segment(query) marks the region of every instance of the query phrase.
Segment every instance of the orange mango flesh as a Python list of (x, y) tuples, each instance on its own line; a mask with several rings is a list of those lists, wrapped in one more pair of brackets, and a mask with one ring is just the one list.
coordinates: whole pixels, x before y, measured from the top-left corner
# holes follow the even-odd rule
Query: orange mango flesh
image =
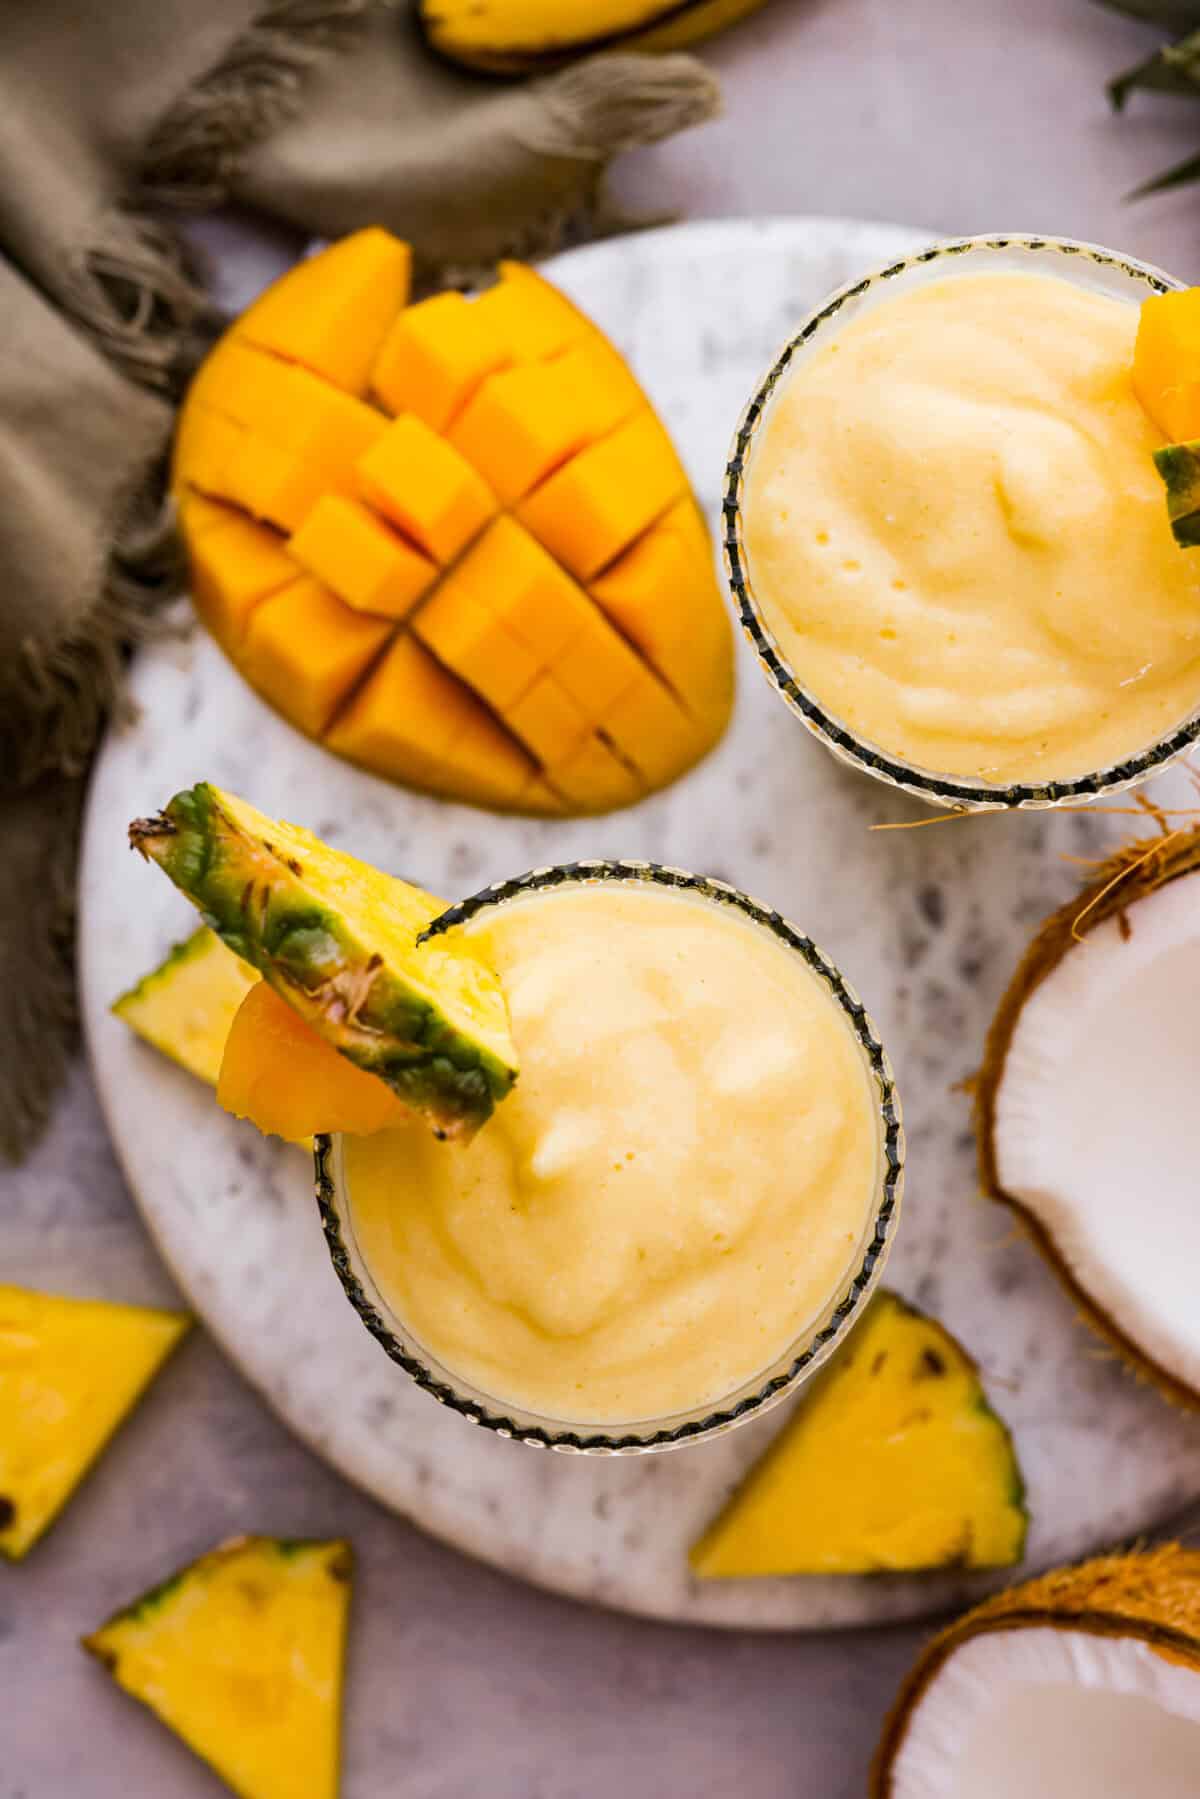
[[(408, 784), (485, 805), (514, 806), (536, 773), (536, 765), (467, 687), (455, 679), (413, 636), (398, 635), (327, 734), (325, 741), (338, 753), (368, 769), (382, 769)], [(487, 750), (487, 766), (481, 779), (479, 772), (481, 746)]]
[(732, 642), (705, 529), (672, 444), (620, 355), (569, 300), (523, 264), (502, 264), (500, 281), (477, 298), (449, 292), (407, 307), (408, 250), (373, 229), (348, 238), (293, 269), (238, 320), (199, 369), (180, 417), (172, 472), (200, 615), (249, 681), (298, 728), (370, 771), (445, 796), (497, 808), (559, 814), (624, 806), (678, 776), (717, 740), (732, 700)]
[(1149, 297), (1141, 306), (1134, 356), (1133, 386), (1139, 402), (1168, 442), (1177, 443), (1200, 439), (1200, 288), (1191, 288)]
[(326, 731), (345, 695), (367, 671), (392, 634), (388, 621), (351, 610), (328, 588), (311, 577), (304, 575), (269, 596), (252, 611), (243, 634), (240, 663), (253, 685), (272, 705), (310, 736), (318, 737)]
[(403, 618), (437, 578), (437, 567), (362, 503), (333, 494), (323, 494), (298, 530), (289, 538), (288, 553), (306, 570), (323, 581), (353, 609), (387, 618)]
[(407, 412), (388, 425), (377, 442), (355, 463), (358, 483), (365, 500), (409, 535), (422, 551), (440, 565), (449, 564), (489, 520), (496, 510), (496, 501), (480, 476), (456, 450), (415, 415)]
[(412, 257), (408, 246), (381, 229), (365, 229), (296, 267), (285, 280), (273, 284), (241, 317), (233, 329), (237, 338), (300, 364), (350, 394), (364, 394), (375, 357), (397, 313), (408, 301)]
[(582, 581), (595, 576), (688, 489), (687, 479), (667, 435), (657, 419), (647, 408), (564, 464), (519, 505), (516, 516), (548, 550)]
[(368, 1134), (398, 1123), (406, 1109), (382, 1079), (356, 1067), (316, 1033), (266, 981), (251, 987), (234, 1018), (226, 1043), (217, 1088), (218, 1102), (227, 1110), (254, 1123), (260, 1131), (295, 1141), (320, 1133)]
[(225, 652), (237, 660), (240, 643), (251, 611), (268, 597), (298, 579), (301, 573), (276, 534), (233, 509), (191, 494), (181, 506), (181, 520), (190, 545), (192, 591), (197, 610)]

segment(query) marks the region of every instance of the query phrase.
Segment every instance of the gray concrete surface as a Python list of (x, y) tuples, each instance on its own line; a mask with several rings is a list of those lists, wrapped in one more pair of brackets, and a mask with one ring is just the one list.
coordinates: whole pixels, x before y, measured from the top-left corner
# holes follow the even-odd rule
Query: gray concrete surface
[[(815, 1639), (732, 1636), (677, 1630), (586, 1610), (522, 1587), (431, 1542), (353, 1493), (290, 1439), (201, 1333), (194, 1334), (49, 1537), (22, 1566), (0, 1569), (0, 1799), (216, 1799), (221, 1786), (77, 1652), (76, 1636), (148, 1581), (232, 1531), (343, 1532), (356, 1540), (361, 1568), (349, 1674), (346, 1799), (784, 1799), (857, 1799), (881, 1716), (923, 1632), (899, 1631)], [(1123, 122), (1107, 114), (1103, 80), (1138, 55), (1154, 35), (1075, 0), (772, 0), (764, 14), (707, 52), (726, 83), (727, 113), (719, 124), (629, 160), (615, 184), (626, 205), (701, 214), (814, 210), (911, 221), (941, 233), (1024, 227), (1098, 239), (1200, 277), (1200, 189), (1126, 208), (1120, 195), (1150, 173), (1200, 146), (1200, 108), (1140, 99)], [(151, 1301), (170, 1289), (121, 1185), (84, 1068), (77, 1068), (43, 1146), (23, 1170), (0, 1175), (0, 1278)]]

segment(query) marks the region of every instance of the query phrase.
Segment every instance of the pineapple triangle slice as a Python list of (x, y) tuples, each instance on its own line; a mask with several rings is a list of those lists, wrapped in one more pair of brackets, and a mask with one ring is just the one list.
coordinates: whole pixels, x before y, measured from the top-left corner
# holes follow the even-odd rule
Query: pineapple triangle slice
[(18, 1560), (42, 1534), (191, 1323), (186, 1315), (141, 1307), (50, 1295), (10, 1285), (0, 1285), (0, 1552)]
[(689, 1555), (693, 1570), (702, 1577), (856, 1573), (1011, 1565), (1022, 1555), (1027, 1522), (1021, 1476), (1009, 1432), (986, 1401), (975, 1365), (948, 1331), (889, 1292), (880, 1293), (846, 1345)]
[(227, 1040), (237, 1011), (251, 986), (259, 984), (259, 972), (231, 952), (212, 931), (203, 925), (183, 942), (176, 945), (161, 964), (113, 1002), (111, 1010), (141, 1038), (207, 1084), (216, 1085)]
[(436, 898), (329, 847), (302, 828), (269, 818), (238, 798), (206, 783), (176, 795), (161, 814), (130, 825), (132, 846), (158, 864), (199, 909), (227, 947), (255, 967), (314, 1030), (355, 1065), (384, 1080), (408, 1107), (427, 1116), (441, 1135), (468, 1135), (482, 1124), (516, 1079), (516, 1059), (503, 990), (497, 976), (455, 934), (424, 934), (445, 908)]
[(343, 1661), (353, 1555), (346, 1542), (293, 1542), (263, 1537), (242, 1537), (221, 1545), (114, 1615), (83, 1642), (127, 1693), (145, 1704), (244, 1799), (334, 1799), (338, 1789)]

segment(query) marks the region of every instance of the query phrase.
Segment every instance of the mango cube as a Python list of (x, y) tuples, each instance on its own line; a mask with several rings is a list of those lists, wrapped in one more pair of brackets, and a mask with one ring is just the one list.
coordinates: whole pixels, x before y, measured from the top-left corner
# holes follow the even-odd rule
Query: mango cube
[(689, 495), (679, 501), (591, 584), (590, 591), (604, 613), (691, 710), (701, 714), (728, 711), (733, 679), (732, 647), (717, 582), (709, 536), (694, 500)]
[(549, 816), (560, 815), (566, 810), (563, 798), (542, 775), (533, 775), (515, 797), (513, 804), (514, 808), (524, 813)]
[(504, 370), (486, 377), (449, 433), (451, 441), (471, 461), (507, 505), (516, 502), (577, 450), (607, 434), (644, 403), (636, 382), (609, 346), (598, 339), (572, 348), (553, 360)]
[(555, 560), (527, 531), (506, 514), (496, 518), (463, 556), (455, 570), (456, 582), (473, 593), (505, 626), (549, 665), (584, 627), (593, 607), (585, 594)]
[(461, 684), (443, 670), (429, 652), (412, 637), (402, 632), (395, 638), (379, 662), (329, 730), (326, 741), (337, 753), (395, 779), (420, 785), (432, 784), (454, 734), (479, 705)]
[(181, 416), (175, 440), (172, 469), (172, 487), (178, 490), (185, 478), (181, 471), (186, 471), (186, 482), (204, 494), (223, 494), (227, 470), (244, 437), (244, 429), (230, 418), (196, 404), (186, 408)]
[(217, 1086), (217, 1103), (235, 1116), (250, 1119), (260, 1131), (296, 1142), (320, 1132), (367, 1134), (401, 1122), (407, 1109), (382, 1078), (355, 1065), (307, 1023), (297, 1010), (264, 980), (252, 985), (235, 1015), (224, 1050)]
[(541, 675), (519, 698), (504, 710), (504, 723), (546, 766), (551, 767), (564, 760), (580, 747), (590, 728), (588, 716), (571, 698), (551, 673)]
[(482, 327), (497, 342), (503, 344), (511, 362), (527, 362), (555, 356), (592, 333), (595, 329), (564, 295), (523, 263), (503, 262), (499, 265), (500, 280), (470, 303), (477, 309)]
[(196, 405), (211, 410), (247, 429), (252, 425), (263, 435), (280, 428), (280, 421), (287, 421), (295, 369), (289, 364), (233, 336), (226, 336), (212, 349), (192, 380), (182, 422)]
[(588, 580), (614, 559), (687, 489), (687, 479), (668, 436), (652, 412), (638, 412), (623, 426), (568, 461), (517, 507), (516, 516), (578, 578)]
[(508, 348), (481, 321), (476, 305), (457, 292), (445, 292), (414, 305), (398, 315), (379, 352), (371, 374), (371, 388), (390, 413), (413, 412), (436, 432), (444, 432), (482, 380), (509, 360)]
[(236, 337), (302, 365), (348, 393), (364, 394), (373, 359), (389, 327), (408, 298), (411, 264), (410, 246), (380, 228), (360, 230), (297, 266), (260, 296), (240, 318), (234, 328)]
[(303, 575), (254, 609), (246, 625), (241, 652), (242, 664), (257, 691), (309, 736), (321, 736), (349, 691), (383, 649), (393, 629), (389, 623), (352, 610), (313, 577)]
[(299, 565), (329, 586), (348, 605), (361, 612), (397, 619), (403, 618), (436, 578), (436, 566), (358, 501), (329, 493), (322, 495), (288, 543), (288, 552)]
[(596, 734), (592, 734), (568, 757), (554, 768), (550, 777), (553, 787), (573, 806), (588, 810), (605, 810), (634, 803), (645, 791), (637, 777)]
[(177, 511), (180, 524), (190, 544), (211, 531), (244, 521), (238, 509), (218, 499), (213, 499), (185, 486), (177, 497)]
[(535, 772), (534, 763), (513, 741), (506, 731), (487, 713), (481, 710), (451, 744), (448, 756), (464, 795), (478, 803), (505, 807), (515, 805)]
[(357, 464), (357, 481), (364, 499), (392, 520), (435, 562), (449, 563), (497, 510), (496, 500), (475, 470), (444, 440), (411, 413), (394, 420)]
[[(298, 579), (299, 573), (276, 533), (230, 507), (221, 510), (228, 515), (221, 523), (210, 519), (202, 535), (192, 539), (190, 561), (191, 588), (197, 610), (214, 637), (230, 655), (238, 649), (249, 614), (264, 598)], [(195, 498), (189, 502), (189, 510), (197, 505)]]
[[(536, 773), (534, 765), (464, 685), (445, 670), (422, 644), (406, 633), (397, 637), (330, 731), (326, 741), (340, 754), (398, 779), (454, 793), (464, 786), (463, 796), (492, 803), (500, 793), (507, 804)], [(490, 757), (494, 772), (491, 782), (480, 777), (480, 762)]]
[(635, 767), (649, 785), (656, 785), (667, 777), (667, 770), (687, 764), (689, 747), (694, 737), (694, 727), (677, 700), (654, 675), (639, 667), (634, 681), (603, 715), (603, 733), (625, 760)]
[(1167, 441), (1176, 443), (1200, 438), (1200, 289), (1191, 288), (1149, 297), (1142, 303), (1134, 353), (1133, 384), (1137, 399)]
[(321, 380), (305, 368), (289, 364), (236, 338), (221, 343), (202, 367), (195, 386), (192, 401), (220, 413), (281, 450), (292, 452), (327, 470), (332, 477), (345, 476), (356, 461), (386, 430), (388, 421), (372, 407)]
[(565, 692), (579, 705), (591, 722), (597, 724), (603, 720), (615, 701), (633, 685), (643, 671), (643, 665), (634, 651), (607, 623), (601, 613), (589, 602), (589, 614), (582, 622), (582, 629), (552, 663), (552, 669)]
[(329, 486), (329, 478), (319, 466), (250, 434), (243, 431), (227, 462), (219, 482), (214, 483), (212, 491), (242, 507), (249, 514), (288, 531), (296, 530)]
[(414, 623), (415, 634), (437, 655), (440, 662), (477, 691), (492, 707), (502, 712), (532, 684), (540, 669), (538, 657), (463, 586), (450, 571), (433, 597), (421, 610)]

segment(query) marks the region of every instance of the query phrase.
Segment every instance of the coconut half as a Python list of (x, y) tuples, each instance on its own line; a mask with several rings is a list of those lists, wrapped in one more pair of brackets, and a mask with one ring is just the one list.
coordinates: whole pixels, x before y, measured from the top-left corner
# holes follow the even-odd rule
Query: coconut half
[(1195, 1799), (1200, 1790), (1200, 1554), (1171, 1546), (1147, 1553), (1106, 1558), (1053, 1572), (1001, 1594), (960, 1619), (934, 1641), (909, 1675), (884, 1729), (872, 1772), (872, 1799), (1099, 1799)]
[(981, 1183), (986, 1193), (1016, 1209), (1093, 1326), (1138, 1370), (1178, 1403), (1200, 1407), (1200, 1263), (1195, 1246), (1200, 1197), (1200, 837), (1200, 827), (1129, 845), (1104, 866), (1087, 889), (1046, 921), (1029, 947), (996, 1014), (975, 1093)]

